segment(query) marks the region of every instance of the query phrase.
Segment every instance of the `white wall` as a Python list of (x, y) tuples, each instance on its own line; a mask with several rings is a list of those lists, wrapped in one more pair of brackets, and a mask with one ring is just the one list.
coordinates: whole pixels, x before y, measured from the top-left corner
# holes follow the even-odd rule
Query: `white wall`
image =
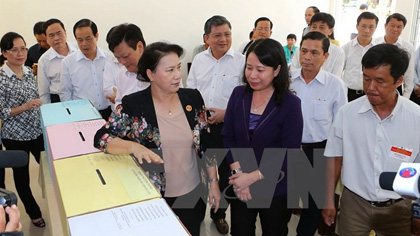
[(202, 42), (203, 27), (206, 20), (216, 14), (225, 16), (232, 23), (233, 41), (233, 48), (237, 48), (244, 42), (248, 40), (248, 34), (253, 28), (254, 21), (261, 16), (267, 16), (273, 21), (274, 25), (272, 37), (285, 45), (287, 33), (295, 33), (300, 41), (302, 30), (305, 26), (304, 11), (310, 5), (315, 5), (323, 11), (328, 11), (330, 7), (330, 0), (318, 0), (309, 2), (304, 0), (287, 1), (283, 0), (261, 0), (257, 1), (239, 0), (213, 0), (209, 1), (195, 0), (91, 0), (0, 0), (0, 36), (9, 31), (19, 32), (24, 37), (29, 47), (36, 42), (31, 31), (35, 22), (52, 18), (58, 18), (64, 23), (67, 30), (68, 41), (75, 41), (72, 31), (73, 24), (82, 18), (89, 18), (97, 24), (99, 29), (99, 47), (107, 49), (105, 37), (109, 29), (118, 24), (127, 22), (137, 24), (142, 30), (147, 44), (155, 41), (164, 40), (181, 45), (187, 51), (182, 65), (185, 71), (187, 61), (191, 61), (191, 54), (194, 47)]
[(407, 19), (407, 23), (401, 35), (405, 40), (410, 41), (411, 27), (412, 29), (413, 21), (412, 22), (413, 17), (415, 4), (415, 0), (392, 0), (395, 1), (395, 12), (403, 14)]

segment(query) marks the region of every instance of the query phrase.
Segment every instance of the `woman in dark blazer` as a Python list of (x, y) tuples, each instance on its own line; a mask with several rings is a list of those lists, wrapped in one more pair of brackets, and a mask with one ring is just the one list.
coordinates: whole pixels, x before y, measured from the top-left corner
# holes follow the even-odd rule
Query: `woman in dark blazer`
[[(214, 205), (217, 212), (220, 198), (216, 168), (215, 158), (203, 157), (207, 130), (207, 124), (203, 99), (197, 90), (178, 88), (181, 82), (180, 57), (183, 53), (181, 46), (159, 42), (151, 44), (146, 48), (138, 64), (139, 80), (150, 82), (150, 87), (142, 91), (126, 96), (122, 99), (122, 104), (117, 107), (107, 123), (95, 135), (94, 145), (105, 152), (117, 154), (126, 153), (133, 153), (142, 164), (144, 159), (149, 163), (154, 162), (155, 166), (144, 167), (148, 174), (149, 178), (160, 191), (168, 203), (192, 235), (199, 235), (201, 221), (204, 217), (206, 205), (200, 197), (207, 193), (207, 184), (210, 184), (209, 193), (210, 205)], [(163, 172), (158, 168), (163, 163)], [(161, 154), (162, 158), (152, 150)]]
[(260, 217), (263, 235), (287, 235), (288, 231), (287, 224), (291, 216), (291, 209), (287, 209), (287, 184), (286, 154), (279, 150), (272, 152), (267, 148), (299, 148), (302, 136), (303, 122), (299, 98), (292, 94), (289, 89), (288, 71), (283, 49), (280, 43), (271, 39), (262, 39), (257, 41), (248, 49), (244, 77), (245, 86), (236, 87), (231, 96), (227, 107), (223, 132), (224, 143), (227, 148), (252, 148), (253, 152), (243, 152), (238, 154), (231, 149), (231, 154), (226, 157), (232, 171), (229, 183), (233, 185), (233, 189), (237, 197), (231, 204), (231, 219), (232, 223), (231, 230), (231, 235), (255, 235), (255, 223), (258, 213)]

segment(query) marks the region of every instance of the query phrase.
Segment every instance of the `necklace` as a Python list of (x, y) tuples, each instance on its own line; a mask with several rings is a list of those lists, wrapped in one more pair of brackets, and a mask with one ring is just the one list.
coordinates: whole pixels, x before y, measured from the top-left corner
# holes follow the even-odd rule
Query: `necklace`
[(267, 98), (265, 99), (264, 100), (261, 104), (257, 106), (255, 104), (253, 100), (252, 103), (252, 104), (254, 108), (253, 107), (253, 112), (257, 112), (260, 107), (264, 105), (267, 101), (268, 99)]

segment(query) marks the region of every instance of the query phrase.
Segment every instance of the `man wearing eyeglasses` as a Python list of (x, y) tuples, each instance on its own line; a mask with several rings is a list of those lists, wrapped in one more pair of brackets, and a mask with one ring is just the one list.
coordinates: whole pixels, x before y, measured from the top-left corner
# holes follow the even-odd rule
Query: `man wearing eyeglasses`
[[(211, 132), (209, 135), (210, 142), (208, 148), (223, 148), (223, 141), (221, 133), (223, 126), (225, 112), (230, 95), (235, 87), (242, 84), (243, 75), (245, 63), (245, 57), (240, 53), (235, 51), (231, 48), (232, 40), (231, 24), (225, 17), (216, 15), (207, 20), (204, 27), (205, 41), (209, 46), (207, 50), (200, 53), (194, 58), (187, 80), (187, 87), (197, 89), (202, 94), (206, 107), (210, 113), (208, 120)], [(228, 205), (225, 199), (221, 199), (220, 204), (221, 206), (216, 213), (211, 208), (211, 217), (217, 229), (220, 234), (227, 234), (229, 231), (229, 226), (225, 219), (225, 212)], [(220, 181), (215, 181), (210, 183), (210, 187), (218, 187), (223, 194), (228, 185), (228, 166), (224, 160), (220, 165), (218, 170)]]
[(256, 20), (254, 24), (253, 35), (253, 40), (249, 41), (247, 44), (243, 44), (240, 49), (239, 51), (243, 53), (245, 56), (247, 49), (251, 46), (254, 41), (263, 38), (270, 38), (272, 33), (273, 24), (271, 20), (269, 18), (265, 17), (261, 17)]
[(62, 60), (60, 75), (60, 90), (59, 94), (61, 101), (66, 101), (80, 99), (89, 99), (105, 120), (107, 120), (111, 113), (110, 103), (104, 94), (103, 89), (103, 74), (106, 62), (113, 63), (115, 59), (112, 54), (97, 47), (97, 43), (99, 35), (97, 26), (94, 22), (88, 19), (81, 19), (73, 26), (73, 32), (79, 46), (79, 50)]
[(39, 60), (37, 80), (39, 95), (44, 104), (48, 103), (61, 102), (58, 94), (60, 88), (59, 82), (61, 63), (66, 56), (77, 50), (77, 44), (67, 42), (66, 30), (63, 23), (59, 20), (54, 18), (45, 22), (43, 26), (43, 31), (47, 38), (47, 42), (50, 46), (50, 49), (41, 56)]

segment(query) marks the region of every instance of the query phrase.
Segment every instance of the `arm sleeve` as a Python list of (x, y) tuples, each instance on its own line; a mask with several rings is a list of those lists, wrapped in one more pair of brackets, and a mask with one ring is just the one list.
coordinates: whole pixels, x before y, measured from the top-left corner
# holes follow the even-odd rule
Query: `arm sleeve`
[(338, 48), (340, 50), (336, 51), (339, 52), (337, 58), (336, 57), (335, 62), (333, 67), (333, 71), (331, 73), (335, 75), (340, 78), (342, 77), (343, 70), (344, 68), (345, 58), (345, 54), (343, 50), (344, 49)]
[(38, 69), (37, 80), (38, 86), (38, 90), (40, 98), (44, 104), (46, 104), (51, 103), (50, 94), (50, 90), (49, 88), (51, 83), (47, 75), (47, 70), (46, 72), (45, 64), (43, 60), (39, 60)]
[(329, 157), (334, 157), (343, 156), (343, 110), (341, 107), (338, 111), (336, 116), (330, 129), (327, 141), (326, 147), (324, 152), (324, 156)]
[(118, 105), (115, 110), (115, 111), (111, 113), (110, 117), (106, 124), (97, 131), (94, 137), (94, 146), (104, 152), (107, 152), (107, 144), (111, 141), (116, 137), (123, 138), (127, 137), (131, 132), (132, 128), (133, 120), (129, 115), (123, 112), (123, 105)]
[(106, 60), (106, 63), (104, 68), (103, 77), (103, 91), (105, 96), (110, 96), (114, 94), (113, 88), (115, 87), (116, 89), (116, 84), (115, 82), (118, 75), (119, 69), (115, 62), (112, 62), (108, 60)]
[[(224, 124), (222, 132), (224, 147), (227, 148), (233, 148), (237, 145), (235, 145), (236, 141), (235, 126), (235, 106), (236, 100), (237, 94), (236, 96), (237, 90), (240, 88), (236, 87), (233, 91), (228, 102), (227, 107), (225, 114), (224, 120)], [(226, 157), (226, 160), (229, 166), (231, 164), (234, 162), (231, 152), (229, 151)]]

